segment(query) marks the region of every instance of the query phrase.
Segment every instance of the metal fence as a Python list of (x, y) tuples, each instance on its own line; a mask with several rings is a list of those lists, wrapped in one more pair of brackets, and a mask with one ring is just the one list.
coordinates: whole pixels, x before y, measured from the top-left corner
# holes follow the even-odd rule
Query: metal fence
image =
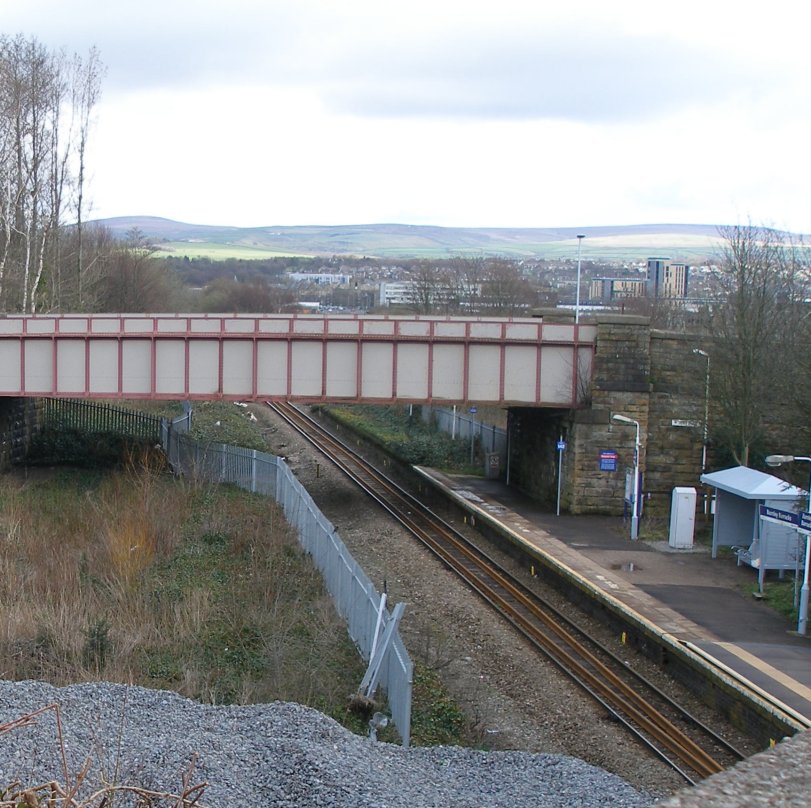
[(155, 416), (102, 403), (70, 399), (43, 399), (39, 417), (40, 428), (73, 429), (88, 433), (115, 433), (154, 443), (158, 441), (161, 433), (162, 418)]
[(438, 429), (451, 435), (456, 439), (463, 440), (478, 440), (480, 448), (483, 453), (498, 453), (503, 463), (507, 461), (507, 434), (505, 430), (495, 426), (483, 423), (476, 419), (450, 409), (424, 406), (423, 411), (426, 420), (433, 420)]
[(344, 545), (335, 528), (320, 511), (308, 493), (281, 458), (263, 452), (220, 444), (209, 444), (196, 441), (188, 436), (192, 414), (188, 409), (186, 414), (163, 424), (162, 443), (168, 460), (177, 473), (212, 482), (235, 484), (246, 490), (271, 496), (282, 506), (287, 521), (296, 531), (301, 545), (312, 557), (315, 565), (322, 575), (339, 613), (346, 620), (350, 636), (367, 662), (373, 659), (381, 637), (393, 629), (393, 635), (377, 672), (380, 685), (385, 689), (393, 720), (405, 746), (409, 746), (413, 668), (412, 663), (396, 628), (398, 612), (389, 613), (380, 594)]

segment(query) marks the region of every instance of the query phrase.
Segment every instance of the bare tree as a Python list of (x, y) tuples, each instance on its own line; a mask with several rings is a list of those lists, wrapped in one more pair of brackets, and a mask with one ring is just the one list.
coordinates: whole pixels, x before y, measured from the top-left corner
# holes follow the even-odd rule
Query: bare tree
[[(86, 64), (75, 58), (71, 71), (63, 53), (53, 53), (35, 40), (20, 35), (13, 38), (0, 36), (0, 304), (4, 309), (35, 312), (43, 305), (53, 305), (58, 296), (54, 279), (59, 277), (58, 260), (58, 237), (71, 203), (83, 197), (84, 159), (91, 108), (97, 100), (100, 75), (97, 56), (93, 50)], [(72, 120), (79, 119), (78, 171)], [(50, 288), (45, 279), (50, 275)]]
[(429, 314), (441, 309), (444, 288), (448, 285), (445, 275), (434, 263), (427, 261), (419, 261), (413, 269), (409, 278), (412, 285), (413, 306), (418, 314)]
[(257, 279), (242, 281), (219, 278), (206, 287), (197, 302), (197, 308), (203, 311), (214, 312), (236, 312), (273, 313), (289, 310), (295, 302), (295, 294), (291, 288), (278, 285), (272, 285), (264, 279)]
[(73, 74), (72, 107), (77, 118), (77, 136), (75, 149), (76, 157), (76, 193), (75, 204), (78, 247), (76, 261), (78, 308), (82, 308), (83, 301), (82, 286), (82, 278), (84, 267), (83, 230), (84, 198), (87, 147), (93, 111), (99, 99), (101, 78), (104, 72), (98, 52), (95, 48), (91, 48), (87, 60), (76, 54), (73, 60)]
[(104, 229), (96, 229), (96, 237), (92, 243), (94, 257), (85, 268), (84, 293), (85, 306), (95, 311), (140, 312), (173, 311), (178, 297), (178, 287), (171, 272), (160, 260), (154, 257), (155, 248), (139, 229), (129, 230), (124, 241), (116, 241), (104, 235)]
[(482, 287), (485, 277), (485, 264), (482, 258), (474, 258), (464, 259), (451, 259), (449, 266), (449, 273), (454, 290), (455, 312), (467, 314), (478, 312), (481, 306)]
[(485, 267), (485, 277), (482, 295), (484, 304), (488, 313), (500, 316), (517, 315), (525, 312), (537, 299), (532, 287), (522, 275), (520, 268), (513, 262), (505, 260), (490, 260)]
[(714, 397), (719, 416), (714, 434), (717, 443), (728, 450), (737, 463), (749, 465), (753, 449), (759, 446), (768, 427), (790, 417), (788, 387), (792, 374), (792, 364), (796, 357), (791, 348), (802, 321), (807, 280), (802, 264), (802, 252), (787, 234), (771, 229), (749, 225), (722, 228), (720, 232), (725, 241), (711, 322), (714, 339), (712, 351)]

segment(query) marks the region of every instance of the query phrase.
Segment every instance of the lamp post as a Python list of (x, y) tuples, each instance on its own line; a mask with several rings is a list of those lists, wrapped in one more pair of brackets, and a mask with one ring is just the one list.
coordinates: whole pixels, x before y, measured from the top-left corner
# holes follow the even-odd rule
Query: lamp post
[(635, 426), (634, 470), (633, 479), (632, 504), (632, 511), (630, 531), (630, 536), (631, 540), (637, 540), (639, 533), (639, 471), (640, 449), (640, 427), (639, 422), (626, 416), (619, 414), (612, 415), (612, 421), (620, 423), (630, 424)]
[[(809, 604), (809, 564), (811, 560), (811, 534), (806, 533), (806, 540), (803, 584), (801, 589), (797, 633), (803, 635), (807, 633), (808, 612)], [(811, 463), (811, 457), (787, 455), (770, 455), (765, 458), (766, 464), (773, 468), (788, 463), (799, 461)], [(808, 511), (811, 512), (811, 481), (810, 479), (808, 493)]]
[(580, 304), (581, 278), (581, 255), (582, 241), (585, 237), (585, 234), (579, 234), (575, 237), (578, 239), (577, 276), (576, 287), (575, 323), (579, 324)]
[[(693, 349), (693, 354), (703, 356), (706, 360), (705, 395), (703, 429), (701, 474), (705, 474), (706, 468), (708, 437), (708, 416), (709, 400), (710, 378), (710, 358), (709, 354), (701, 349)], [(704, 501), (704, 512), (706, 515), (709, 511), (709, 499), (705, 488)]]

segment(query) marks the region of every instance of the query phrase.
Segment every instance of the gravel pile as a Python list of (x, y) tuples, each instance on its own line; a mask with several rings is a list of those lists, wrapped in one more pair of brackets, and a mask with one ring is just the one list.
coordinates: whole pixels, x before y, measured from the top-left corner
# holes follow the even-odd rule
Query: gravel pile
[[(192, 783), (209, 783), (198, 804), (208, 806), (352, 806), (511, 806), (602, 806), (649, 806), (653, 800), (615, 776), (572, 757), (518, 752), (483, 752), (451, 747), (404, 749), (353, 735), (322, 713), (290, 702), (228, 708), (202, 705), (169, 692), (102, 683), (56, 688), (42, 682), (0, 682), (0, 725), (53, 703), (59, 703), (69, 772), (78, 773), (88, 756), (93, 759), (89, 775), (80, 795), (87, 795), (101, 782), (114, 782), (178, 794), (182, 775), (197, 754)], [(63, 781), (55, 716), (50, 710), (36, 717), (36, 723), (0, 734), (0, 788), (16, 780), (32, 786), (50, 780)], [(116, 806), (134, 805), (133, 797), (114, 801)]]

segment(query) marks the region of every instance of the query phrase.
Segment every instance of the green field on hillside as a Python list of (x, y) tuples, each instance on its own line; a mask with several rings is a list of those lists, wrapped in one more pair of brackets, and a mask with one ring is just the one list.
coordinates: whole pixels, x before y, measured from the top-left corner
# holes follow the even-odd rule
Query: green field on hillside
[(207, 258), (213, 260), (238, 259), (249, 260), (282, 257), (307, 256), (307, 253), (274, 250), (261, 246), (253, 246), (221, 242), (171, 242), (159, 244), (155, 253), (156, 257), (170, 257)]
[[(553, 241), (542, 243), (512, 243), (492, 252), (472, 247), (451, 248), (446, 246), (424, 244), (411, 246), (386, 244), (382, 238), (379, 244), (374, 245), (367, 241), (354, 250), (348, 243), (332, 252), (323, 248), (311, 250), (276, 250), (266, 246), (214, 241), (196, 242), (171, 242), (158, 245), (155, 257), (170, 257), (207, 258), (212, 260), (239, 259), (255, 259), (332, 254), (363, 255), (380, 258), (421, 258), (438, 260), (453, 257), (477, 258), (493, 254), (512, 259), (544, 258), (550, 261), (576, 257), (576, 247), (571, 240)], [(700, 236), (655, 234), (647, 236), (611, 236), (591, 239), (583, 243), (582, 260), (597, 260), (617, 262), (640, 262), (655, 254), (693, 263), (708, 261), (720, 251), (721, 239), (710, 239)]]

